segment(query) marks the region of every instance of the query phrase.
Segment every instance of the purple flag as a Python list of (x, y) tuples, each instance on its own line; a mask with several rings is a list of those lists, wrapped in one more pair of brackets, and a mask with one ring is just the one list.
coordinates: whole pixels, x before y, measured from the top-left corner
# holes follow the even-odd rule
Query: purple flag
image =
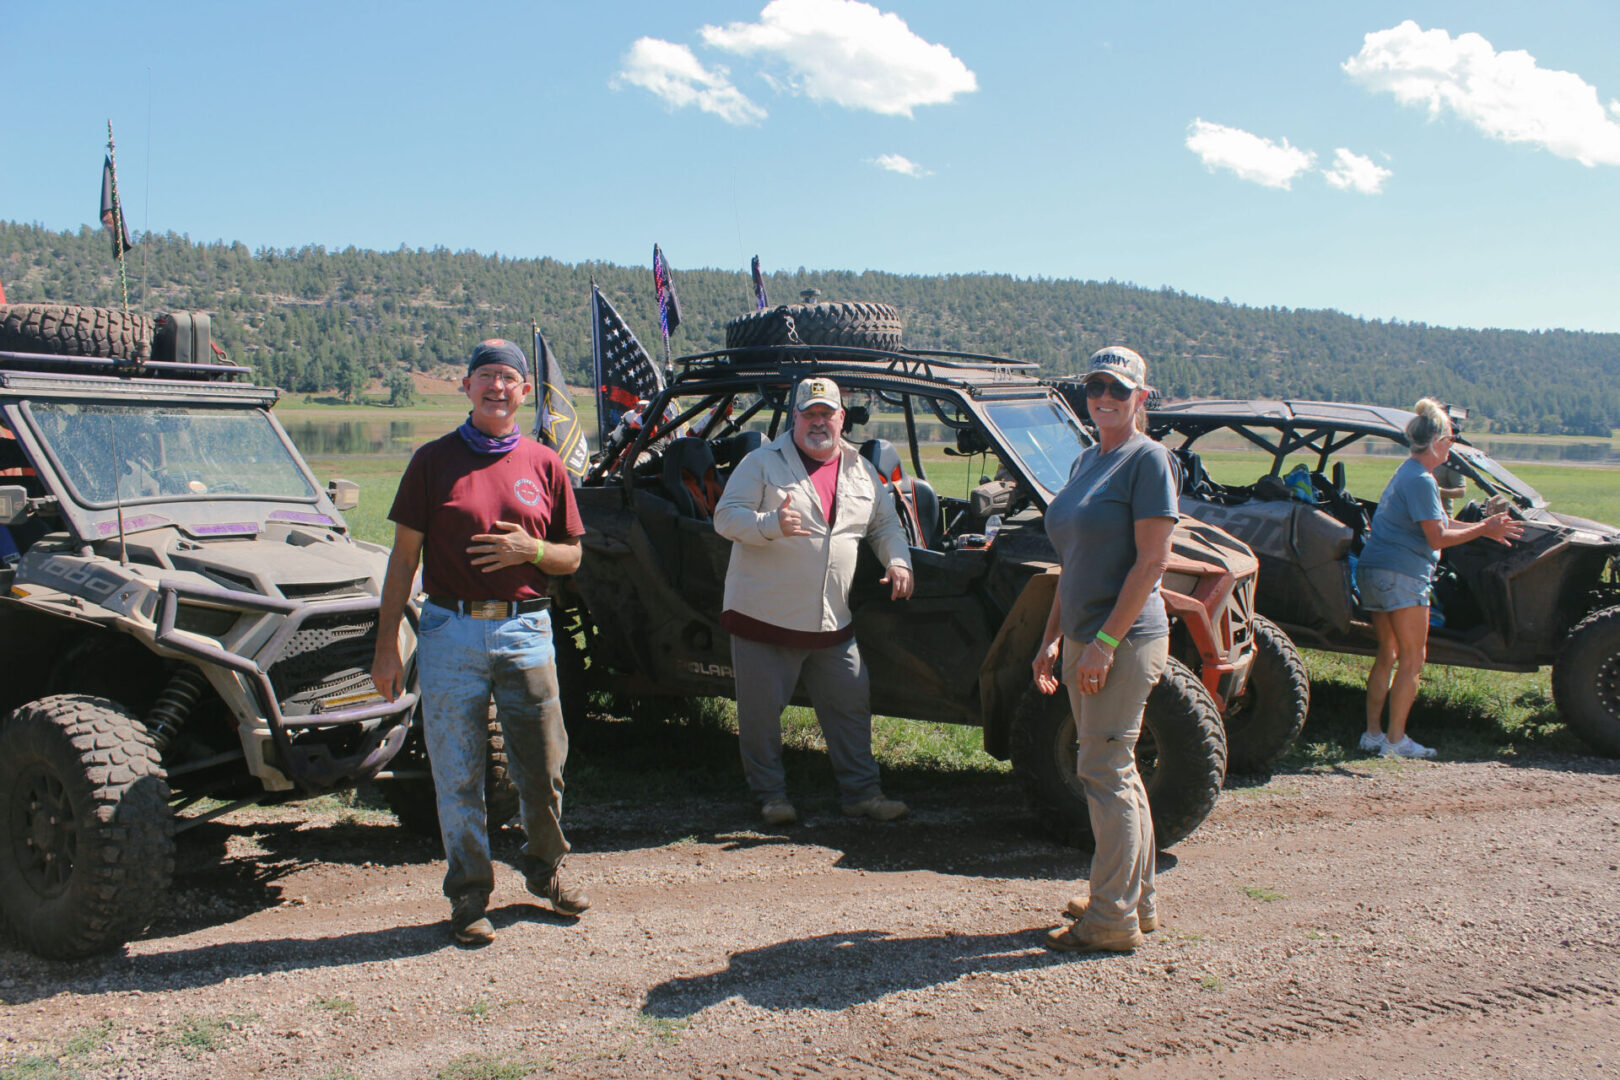
[(662, 334), (666, 340), (679, 327), (682, 317), (680, 306), (668, 265), (659, 246), (655, 244), (653, 259), (653, 267), (657, 300), (659, 308)]

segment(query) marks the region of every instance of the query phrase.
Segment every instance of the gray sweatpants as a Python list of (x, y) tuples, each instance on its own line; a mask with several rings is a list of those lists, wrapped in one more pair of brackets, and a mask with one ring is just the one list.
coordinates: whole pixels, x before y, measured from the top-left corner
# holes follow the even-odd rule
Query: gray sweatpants
[(1075, 666), (1087, 642), (1064, 638), (1062, 683), (1067, 687), (1077, 726), (1077, 770), (1086, 794), (1095, 847), (1090, 872), (1090, 899), (1084, 922), (1109, 931), (1137, 929), (1139, 913), (1156, 913), (1155, 882), (1156, 847), (1148, 797), (1136, 764), (1135, 753), (1147, 697), (1164, 670), (1168, 656), (1168, 636), (1138, 642), (1128, 638), (1120, 643), (1101, 692), (1083, 696), (1076, 688)]
[(791, 648), (760, 643), (732, 636), (732, 652), (736, 683), (740, 751), (746, 780), (761, 804), (786, 798), (780, 718), (801, 678), (815, 710), (844, 803), (853, 803), (881, 794), (879, 771), (871, 752), (871, 725), (869, 677), (854, 639), (837, 646), (815, 649)]

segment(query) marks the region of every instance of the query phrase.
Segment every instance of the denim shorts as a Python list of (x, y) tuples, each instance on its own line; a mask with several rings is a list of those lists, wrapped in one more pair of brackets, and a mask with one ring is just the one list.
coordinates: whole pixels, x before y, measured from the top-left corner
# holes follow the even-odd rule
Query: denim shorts
[(1362, 608), (1368, 612), (1390, 612), (1407, 608), (1429, 606), (1429, 580), (1385, 569), (1362, 565), (1357, 567), (1356, 578)]

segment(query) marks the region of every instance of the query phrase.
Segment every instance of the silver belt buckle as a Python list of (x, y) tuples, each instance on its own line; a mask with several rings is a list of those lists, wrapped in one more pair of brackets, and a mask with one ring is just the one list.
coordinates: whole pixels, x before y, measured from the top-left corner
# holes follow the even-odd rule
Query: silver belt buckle
[(468, 615), (473, 618), (484, 619), (504, 619), (508, 617), (511, 605), (508, 601), (477, 601), (468, 603)]

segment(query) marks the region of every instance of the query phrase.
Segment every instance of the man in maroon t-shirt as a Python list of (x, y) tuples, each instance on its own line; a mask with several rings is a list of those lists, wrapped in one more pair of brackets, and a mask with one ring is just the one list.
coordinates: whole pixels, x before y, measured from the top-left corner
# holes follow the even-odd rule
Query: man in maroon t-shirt
[(398, 629), (420, 561), (426, 598), (420, 617), (416, 658), (423, 704), (424, 734), (436, 791), (438, 813), (447, 862), (444, 891), (452, 900), (452, 935), (464, 944), (485, 944), (495, 936), (486, 912), (493, 881), (484, 797), (488, 702), (494, 696), (513, 778), (520, 792), (525, 840), (522, 866), (529, 891), (549, 899), (557, 913), (576, 916), (591, 906), (586, 895), (563, 884), (560, 871), (569, 846), (559, 825), (567, 736), (561, 711), (549, 608), (549, 576), (572, 574), (580, 563), (583, 528), (565, 469), (554, 451), (522, 435), (517, 418), (531, 387), (524, 352), (511, 342), (493, 338), (475, 347), (462, 388), (473, 408), (462, 427), (418, 449), (401, 480), (389, 517), (397, 526), (381, 599), (373, 679), (384, 696), (395, 700), (404, 686)]

